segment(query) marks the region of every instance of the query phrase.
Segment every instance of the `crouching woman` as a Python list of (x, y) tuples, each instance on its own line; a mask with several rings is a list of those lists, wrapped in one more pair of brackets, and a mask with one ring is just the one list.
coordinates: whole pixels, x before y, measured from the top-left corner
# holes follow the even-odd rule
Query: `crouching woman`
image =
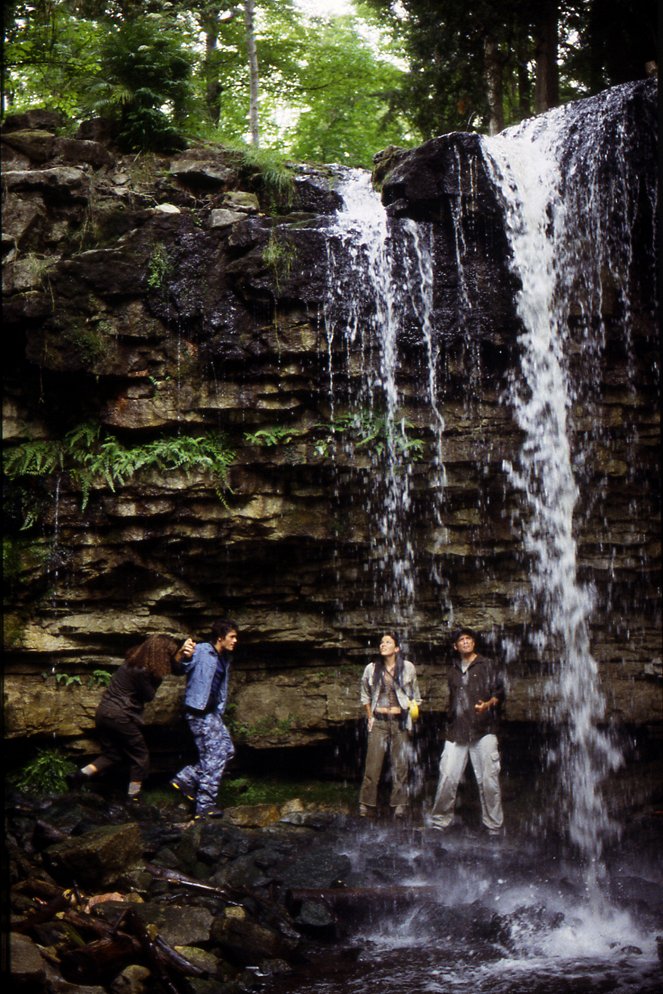
[(181, 645), (174, 637), (158, 634), (149, 637), (126, 653), (125, 659), (115, 672), (98, 705), (95, 716), (96, 733), (101, 747), (101, 754), (82, 769), (68, 778), (70, 787), (87, 782), (89, 778), (102, 773), (123, 760), (129, 768), (128, 800), (138, 800), (143, 782), (149, 771), (149, 751), (142, 732), (144, 706), (153, 699), (164, 677), (174, 671), (181, 660), (191, 656), (195, 648), (194, 640), (188, 639)]

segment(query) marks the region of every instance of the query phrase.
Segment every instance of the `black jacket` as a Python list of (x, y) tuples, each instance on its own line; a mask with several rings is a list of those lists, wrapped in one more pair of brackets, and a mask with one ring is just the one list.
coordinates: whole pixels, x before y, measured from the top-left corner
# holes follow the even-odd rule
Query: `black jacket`
[(148, 670), (138, 666), (129, 667), (125, 661), (116, 671), (102, 697), (97, 710), (97, 714), (109, 718), (120, 716), (140, 722), (145, 705), (154, 698), (162, 680), (152, 675)]
[[(504, 684), (495, 661), (478, 654), (466, 673), (462, 672), (460, 660), (454, 661), (451, 667), (449, 677), (449, 702), (446, 739), (459, 744), (468, 744), (497, 731), (500, 710), (505, 698)], [(480, 700), (487, 701), (492, 697), (497, 697), (499, 704), (480, 714), (473, 709)]]

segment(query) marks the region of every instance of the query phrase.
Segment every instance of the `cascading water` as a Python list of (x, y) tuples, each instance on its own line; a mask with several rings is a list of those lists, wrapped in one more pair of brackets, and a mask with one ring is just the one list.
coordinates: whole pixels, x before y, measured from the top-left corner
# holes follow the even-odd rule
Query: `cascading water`
[[(591, 649), (590, 627), (593, 604), (592, 590), (580, 581), (575, 528), (579, 494), (576, 467), (581, 467), (584, 456), (572, 447), (574, 407), (581, 401), (585, 409), (600, 390), (601, 356), (605, 334), (602, 303), (607, 284), (620, 287), (624, 340), (630, 340), (629, 282), (633, 223), (639, 183), (622, 146), (621, 98), (613, 93), (586, 103), (582, 108), (562, 108), (483, 142), (485, 160), (504, 204), (512, 267), (521, 284), (516, 306), (522, 323), (522, 368), (512, 375), (508, 399), (524, 437), (518, 464), (504, 463), (510, 480), (523, 494), (530, 510), (523, 541), (531, 560), (529, 606), (542, 622), (529, 633), (542, 658), (554, 661), (546, 692), (552, 715), (561, 728), (559, 791), (562, 811), (566, 811), (570, 839), (588, 860), (588, 882), (592, 884), (600, 873), (600, 857), (607, 834), (614, 829), (601, 798), (600, 785), (606, 774), (620, 765), (621, 755), (601, 723), (605, 717), (605, 702)], [(585, 357), (580, 376), (572, 371), (569, 357), (573, 347)], [(608, 155), (614, 164), (607, 190), (604, 172)], [(621, 238), (614, 239), (615, 215), (622, 218)], [(569, 320), (574, 304), (581, 316), (574, 329)]]
[[(409, 321), (414, 319), (423, 334), (429, 356), (427, 386), (440, 440), (443, 423), (437, 404), (436, 359), (430, 319), (432, 283), (431, 255), (425, 232), (411, 222), (390, 223), (366, 172), (345, 172), (339, 190), (344, 201), (329, 241), (328, 297), (325, 309), (325, 324), (327, 329), (332, 423), (339, 410), (351, 417), (363, 434), (354, 451), (368, 444), (373, 477), (365, 498), (371, 528), (370, 545), (378, 567), (374, 572), (374, 596), (385, 628), (400, 627), (406, 632), (412, 616), (415, 588), (414, 552), (411, 531), (411, 482), (412, 454), (406, 419), (401, 413), (402, 391), (398, 381), (399, 366), (397, 343)], [(337, 350), (343, 356), (345, 372), (336, 372), (333, 357)], [(443, 485), (443, 468), (440, 451), (435, 461), (439, 480)], [(412, 288), (412, 295), (403, 293), (404, 287)]]
[[(399, 828), (387, 823), (339, 829), (336, 846), (353, 861), (352, 885), (373, 891), (374, 904), (359, 906), (343, 921), (333, 954), (272, 986), (282, 994), (528, 994), (585, 994), (590, 991), (650, 994), (660, 989), (663, 931), (656, 834), (625, 835), (617, 847), (601, 793), (602, 780), (621, 758), (604, 726), (605, 703), (591, 646), (593, 617), (599, 595), (583, 579), (579, 533), (605, 497), (588, 437), (578, 428), (599, 410), (601, 360), (607, 339), (606, 310), (619, 324), (625, 366), (629, 371), (633, 346), (631, 283), (644, 277), (633, 270), (632, 239), (639, 236), (638, 203), (652, 195), (621, 147), (628, 87), (552, 113), (482, 143), (483, 156), (504, 208), (521, 331), (521, 365), (511, 376), (504, 400), (524, 439), (518, 457), (504, 464), (505, 482), (520, 500), (529, 585), (522, 605), (535, 651), (551, 667), (547, 693), (548, 714), (562, 730), (557, 759), (560, 798), (548, 798), (549, 813), (573, 844), (562, 856), (545, 835), (540, 839), (513, 823), (499, 848), (489, 847), (468, 827), (451, 840), (417, 824)], [(326, 310), (332, 395), (340, 410), (360, 406), (387, 413), (388, 429), (395, 431), (401, 399), (401, 338), (414, 335), (429, 364), (419, 382), (430, 405), (428, 430), (437, 447), (437, 491), (443, 491), (444, 385), (438, 382), (441, 332), (433, 317), (434, 235), (421, 223), (387, 220), (366, 176), (351, 175), (341, 188), (346, 203), (330, 236), (330, 294)], [(410, 477), (402, 471), (395, 445), (390, 447), (369, 511), (379, 516), (380, 554), (389, 546), (391, 585), (382, 607), (417, 600), (416, 550), (410, 539)], [(465, 218), (452, 205), (451, 251), (456, 253), (458, 314), (477, 332), (472, 296), (463, 280)], [(408, 273), (411, 305), (399, 298), (398, 287)], [(439, 502), (438, 521), (444, 523), (444, 505)]]

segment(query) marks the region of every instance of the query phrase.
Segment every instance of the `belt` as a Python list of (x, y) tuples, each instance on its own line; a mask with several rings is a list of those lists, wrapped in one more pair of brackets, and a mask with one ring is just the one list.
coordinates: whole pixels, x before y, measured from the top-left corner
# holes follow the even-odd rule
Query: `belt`
[(402, 716), (399, 714), (387, 714), (375, 713), (374, 716), (376, 720), (381, 721), (400, 721)]

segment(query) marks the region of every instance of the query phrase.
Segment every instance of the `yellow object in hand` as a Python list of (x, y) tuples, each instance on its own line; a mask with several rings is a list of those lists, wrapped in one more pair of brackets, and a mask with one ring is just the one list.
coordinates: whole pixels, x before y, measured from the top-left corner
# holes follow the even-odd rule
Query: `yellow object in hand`
[(410, 704), (410, 716), (413, 721), (417, 720), (419, 716), (419, 707), (416, 701), (412, 700)]

